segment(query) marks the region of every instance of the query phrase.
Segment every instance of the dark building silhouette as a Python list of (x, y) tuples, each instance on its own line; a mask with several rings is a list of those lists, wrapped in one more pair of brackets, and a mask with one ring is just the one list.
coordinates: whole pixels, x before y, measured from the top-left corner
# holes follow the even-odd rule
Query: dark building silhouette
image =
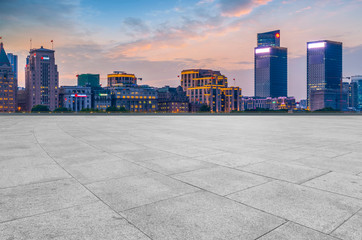
[(261, 98), (270, 97), (274, 98), (277, 97), (286, 97), (288, 94), (288, 79), (287, 70), (288, 66), (287, 57), (287, 48), (280, 47), (280, 30), (264, 33), (258, 34), (258, 46), (255, 50), (255, 97), (263, 97)]
[(0, 112), (12, 112), (16, 111), (17, 106), (16, 102), (17, 88), (17, 80), (15, 76), (8, 58), (5, 51), (3, 47), (3, 43), (1, 41), (0, 46)]

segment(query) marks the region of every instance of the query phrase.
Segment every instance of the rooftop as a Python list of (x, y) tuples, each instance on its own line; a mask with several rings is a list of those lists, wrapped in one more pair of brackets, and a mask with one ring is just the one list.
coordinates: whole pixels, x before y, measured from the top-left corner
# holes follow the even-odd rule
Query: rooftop
[(2, 239), (152, 239), (156, 240), (173, 239), (198, 240), (229, 239), (276, 239), (280, 240), (301, 239), (319, 240), (362, 239), (362, 167), (361, 128), (362, 118), (357, 116), (131, 116), (17, 116), (1, 115), (0, 174), (0, 231)]

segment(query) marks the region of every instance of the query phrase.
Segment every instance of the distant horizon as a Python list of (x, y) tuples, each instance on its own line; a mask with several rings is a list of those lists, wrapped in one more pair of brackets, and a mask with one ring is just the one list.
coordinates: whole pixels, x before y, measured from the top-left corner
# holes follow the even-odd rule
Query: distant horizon
[[(362, 59), (362, 33), (357, 30), (362, 19), (359, 10), (362, 6), (362, 0), (336, 1), (310, 1), (248, 0), (244, 1), (232, 0), (185, 0), (173, 1), (159, 0), (152, 3), (145, 0), (120, 3), (116, 1), (69, 1), (65, 0), (52, 3), (45, 1), (30, 2), (24, 0), (4, 1), (0, 13), (0, 33), (6, 52), (18, 55), (18, 85), (24, 87), (24, 66), (32, 38), (32, 48), (52, 48), (51, 40), (54, 40), (54, 46), (60, 79), (60, 85), (76, 85), (76, 75), (85, 73), (100, 74), (102, 86), (106, 85), (107, 74), (120, 70), (135, 74), (138, 78), (143, 78), (142, 84), (158, 87), (167, 85), (175, 87), (181, 84), (177, 77), (183, 69), (200, 68), (217, 70), (230, 79), (236, 78), (236, 86), (242, 87), (244, 96), (254, 96), (254, 49), (257, 45), (256, 37), (258, 33), (281, 29), (281, 46), (288, 48), (288, 95), (298, 100), (306, 98), (306, 42), (326, 40), (342, 42), (344, 47), (344, 76), (362, 75), (361, 63)], [(229, 81), (230, 86), (234, 85), (233, 81)]]

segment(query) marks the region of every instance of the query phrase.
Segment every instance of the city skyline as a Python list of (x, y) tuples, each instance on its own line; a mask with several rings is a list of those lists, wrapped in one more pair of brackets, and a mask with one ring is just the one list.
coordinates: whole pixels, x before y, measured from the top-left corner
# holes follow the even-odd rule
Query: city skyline
[(0, 19), (0, 32), (7, 50), (19, 56), (19, 86), (24, 86), (24, 75), (25, 58), (29, 51), (31, 37), (33, 48), (38, 48), (42, 45), (46, 48), (51, 48), (50, 40), (54, 40), (57, 62), (59, 66), (60, 85), (76, 85), (76, 74), (87, 73), (101, 74), (101, 82), (105, 85), (107, 74), (116, 70), (132, 72), (144, 79), (147, 84), (159, 87), (166, 85), (176, 86), (180, 83), (177, 76), (181, 70), (191, 68), (203, 68), (220, 70), (230, 79), (236, 78), (236, 86), (243, 88), (243, 95), (252, 97), (254, 88), (253, 59), (253, 50), (256, 44), (256, 34), (281, 28), (282, 45), (289, 49), (288, 90), (290, 96), (294, 96), (298, 99), (306, 98), (306, 43), (315, 40), (330, 40), (344, 42), (344, 76), (360, 75), (362, 71), (358, 65), (362, 58), (361, 32), (355, 31), (362, 17), (358, 15), (358, 9), (362, 4), (361, 0), (339, 1), (240, 1), (225, 0), (183, 1), (157, 1), (151, 4), (146, 1), (116, 3), (116, 1), (107, 1), (101, 4), (94, 1), (59, 1), (55, 3), (40, 1), (33, 3), (19, 1), (3, 1)]

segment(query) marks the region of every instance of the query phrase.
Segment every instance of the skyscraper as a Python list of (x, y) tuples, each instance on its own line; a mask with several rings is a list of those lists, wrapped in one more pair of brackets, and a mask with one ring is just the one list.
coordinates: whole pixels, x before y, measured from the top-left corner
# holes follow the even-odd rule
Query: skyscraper
[(279, 30), (265, 33), (258, 33), (258, 47), (255, 48), (255, 97), (285, 97), (288, 95), (287, 70), (288, 65), (287, 60), (287, 48), (280, 47), (280, 39), (281, 35)]
[(352, 76), (351, 79), (351, 83), (353, 87), (353, 102), (354, 107), (355, 107), (360, 110), (362, 110), (362, 75), (358, 75), (356, 76)]
[(17, 80), (14, 75), (11, 65), (5, 51), (3, 47), (3, 43), (1, 41), (0, 46), (0, 112), (12, 112), (16, 111), (17, 103), (16, 105), (17, 84)]
[(18, 78), (18, 56), (13, 54), (14, 53), (8, 53), (7, 56), (11, 65), (13, 73), (14, 73), (14, 76), (17, 80)]
[(57, 66), (55, 63), (54, 50), (46, 49), (42, 47), (39, 49), (34, 49), (30, 50), (30, 54), (27, 60), (28, 64), (26, 66), (25, 74), (25, 78), (27, 97), (27, 110), (30, 111), (34, 105), (43, 105), (47, 106), (51, 110), (55, 110), (58, 106), (58, 97), (59, 75), (57, 70)]
[[(308, 107), (311, 108), (312, 104), (312, 100), (311, 96), (313, 91), (328, 91), (329, 95), (333, 92), (338, 95), (342, 92), (341, 84), (342, 80), (342, 42), (337, 42), (325, 40), (326, 41), (316, 41), (307, 43), (307, 89)], [(329, 98), (325, 98), (324, 102), (325, 108), (327, 105), (327, 101), (329, 101)], [(325, 93), (321, 95), (327, 96)], [(318, 106), (321, 107), (320, 103)], [(338, 99), (337, 97), (334, 99)]]

